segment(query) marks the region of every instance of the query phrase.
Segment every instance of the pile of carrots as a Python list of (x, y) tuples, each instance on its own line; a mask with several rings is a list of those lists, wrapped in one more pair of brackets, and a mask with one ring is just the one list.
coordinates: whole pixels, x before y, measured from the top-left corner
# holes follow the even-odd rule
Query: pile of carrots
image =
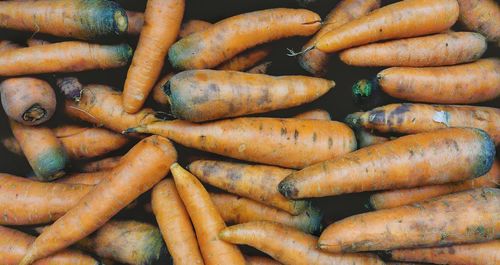
[[(2, 109), (1, 158), (15, 156), (17, 161), (24, 161), (25, 167), (7, 171), (8, 165), (1, 165), (0, 182), (0, 265), (59, 264), (134, 264), (327, 265), (431, 264), (500, 265), (500, 162), (496, 151), (500, 145), (500, 4), (494, 0), (410, 0), (394, 1), (366, 0), (341, 0), (329, 5), (331, 11), (323, 17), (313, 11), (320, 1), (303, 1), (250, 12), (234, 14), (214, 23), (194, 18), (190, 12), (194, 0), (143, 0), (144, 10), (126, 10), (127, 1), (95, 0), (0, 0), (0, 94)], [(350, 69), (354, 75), (360, 69), (373, 69), (377, 74), (355, 82), (341, 102), (353, 101), (358, 111), (341, 118), (330, 100), (349, 89), (329, 79), (338, 69)], [(341, 198), (355, 193), (368, 199), (367, 208), (345, 216), (342, 205), (316, 197)], [(303, 70), (279, 72), (287, 67), (275, 59), (282, 55)], [(123, 90), (108, 85), (107, 78), (119, 80)], [(345, 218), (330, 218), (331, 212), (341, 213)], [(328, 110), (311, 107), (321, 101)], [(86, 82), (89, 76), (104, 79)]]

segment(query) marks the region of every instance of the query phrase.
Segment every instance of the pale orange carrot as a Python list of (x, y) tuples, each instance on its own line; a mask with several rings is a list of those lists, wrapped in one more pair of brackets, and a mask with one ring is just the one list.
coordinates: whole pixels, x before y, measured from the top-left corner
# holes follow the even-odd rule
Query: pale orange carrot
[(331, 117), (328, 111), (321, 109), (315, 109), (304, 112), (303, 112), (294, 116), (292, 117), (294, 118), (299, 119), (303, 119), (322, 120), (331, 120)]

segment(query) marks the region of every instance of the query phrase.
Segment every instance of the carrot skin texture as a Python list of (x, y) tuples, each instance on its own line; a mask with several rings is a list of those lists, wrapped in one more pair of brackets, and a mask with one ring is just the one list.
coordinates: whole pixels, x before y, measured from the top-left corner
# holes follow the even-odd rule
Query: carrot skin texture
[(497, 1), (491, 0), (457, 0), (460, 7), (459, 21), (467, 28), (480, 33), (488, 39), (488, 41), (495, 42), (497, 46), (500, 46), (500, 7)]
[(260, 74), (266, 74), (269, 70), (270, 66), (271, 68), (272, 63), (271, 61), (267, 61), (253, 67), (246, 71), (247, 73)]
[(245, 51), (238, 55), (219, 65), (216, 69), (221, 70), (240, 71), (244, 71), (252, 67), (264, 59), (270, 54), (272, 50), (270, 46), (264, 46), (258, 46), (254, 48)]
[(132, 35), (139, 35), (143, 27), (144, 23), (144, 13), (127, 10), (126, 11), (127, 16), (128, 20), (128, 23), (127, 34)]
[(15, 43), (8, 40), (0, 40), (0, 53), (2, 53), (6, 51), (17, 49), (20, 47), (19, 45)]
[(258, 256), (245, 256), (246, 265), (281, 265), (281, 263), (269, 258)]
[[(112, 171), (112, 178), (102, 180), (94, 189), (79, 201), (79, 203), (45, 230), (39, 236), (30, 247), (20, 264), (27, 265), (38, 259), (49, 255), (89, 235), (103, 225), (113, 216), (143, 193), (151, 188), (168, 173), (170, 165), (176, 160), (177, 154), (172, 144), (167, 139), (157, 136), (152, 136), (142, 140), (129, 151), (122, 159), (122, 163)], [(68, 233), (67, 227), (75, 227), (73, 233)]]
[(92, 185), (96, 185), (99, 184), (102, 180), (107, 179), (108, 179), (113, 175), (112, 170), (105, 170), (101, 171), (94, 172), (80, 173), (75, 173), (67, 175), (59, 179), (55, 182), (69, 184)]
[(78, 165), (78, 170), (85, 173), (94, 172), (112, 169), (112, 168), (116, 167), (119, 163), (121, 158), (121, 156), (114, 156), (116, 157), (112, 157), (104, 158), (99, 160), (83, 163)]
[(183, 38), (193, 33), (202, 31), (207, 29), (211, 27), (213, 24), (202, 20), (198, 20), (194, 19), (186, 22), (182, 24), (179, 33), (179, 38)]
[(366, 254), (333, 254), (322, 251), (316, 248), (317, 238), (314, 236), (306, 234), (294, 228), (274, 222), (264, 221), (257, 221), (231, 226), (223, 230), (219, 235), (223, 240), (236, 244), (243, 244), (251, 246), (269, 255), (274, 259), (286, 265), (305, 265), (314, 264), (318, 265), (335, 264), (342, 265), (361, 264), (365, 265), (376, 264), (384, 264), (379, 258), (374, 255)]
[(340, 194), (376, 190), (381, 190), (413, 187), (454, 182), (479, 177), (489, 171), (492, 166), (495, 155), (495, 147), (490, 137), (483, 130), (470, 128), (448, 128), (419, 134), (404, 136), (394, 140), (360, 149), (336, 159), (325, 161), (293, 173), (283, 180), (279, 185), (280, 192), (288, 198), (295, 199), (301, 198), (331, 196)]
[(278, 8), (258, 11), (242, 14), (225, 19), (215, 24), (211, 27), (203, 31), (192, 34), (183, 38), (174, 44), (169, 51), (168, 55), (171, 65), (177, 69), (203, 69), (212, 68), (233, 57), (243, 51), (256, 45), (287, 37), (298, 36), (306, 36), (314, 34), (319, 28), (321, 19), (317, 14), (307, 10), (301, 9), (295, 9)]
[(176, 74), (174, 73), (169, 73), (164, 76), (165, 77), (160, 78), (160, 79), (153, 88), (151, 93), (152, 93), (153, 100), (157, 103), (164, 105), (170, 105), (169, 98), (165, 93), (163, 90), (164, 85)]
[(321, 109), (314, 109), (309, 111), (303, 112), (292, 117), (298, 119), (318, 120), (331, 120), (331, 117), (328, 111)]
[(153, 189), (151, 203), (153, 211), (166, 244), (175, 264), (187, 264), (200, 265), (204, 264), (199, 248), (195, 233), (188, 213), (176, 189), (173, 179), (166, 179), (157, 184)]
[(205, 264), (209, 265), (213, 265), (225, 263), (239, 265), (244, 265), (245, 261), (243, 256), (239, 249), (234, 245), (228, 243), (220, 239), (218, 233), (226, 227), (224, 221), (217, 210), (208, 193), (200, 182), (191, 174), (176, 163), (171, 166), (171, 170), (179, 196), (182, 200), (194, 226), (200, 249)]
[(334, 252), (351, 252), (423, 247), (445, 246), (453, 244), (483, 242), (495, 239), (500, 236), (500, 222), (498, 222), (500, 189), (482, 188), (448, 195), (420, 203), (356, 215), (346, 218), (331, 225), (324, 230), (319, 239), (319, 247), (325, 251)]
[(357, 19), (351, 21), (327, 33), (319, 38), (315, 43), (314, 47), (326, 53), (331, 53), (348, 48), (382, 40), (393, 39), (397, 39), (425, 35), (441, 32), (451, 27), (457, 20), (459, 13), (459, 7), (456, 0), (406, 0), (385, 6)]

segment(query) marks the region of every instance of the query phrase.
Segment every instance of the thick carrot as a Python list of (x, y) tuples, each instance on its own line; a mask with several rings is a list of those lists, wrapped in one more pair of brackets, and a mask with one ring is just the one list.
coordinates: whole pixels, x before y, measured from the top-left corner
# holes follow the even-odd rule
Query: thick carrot
[(173, 146), (167, 139), (156, 136), (152, 136), (142, 140), (129, 151), (122, 159), (120, 165), (112, 170), (112, 178), (102, 180), (93, 190), (84, 197), (69, 211), (44, 231), (39, 236), (31, 246), (19, 265), (27, 265), (32, 263), (36, 260), (47, 256), (74, 243), (90, 234), (103, 225), (113, 216), (143, 193), (151, 188), (167, 174), (170, 166), (176, 159), (176, 152)]
[(137, 113), (142, 107), (158, 78), (161, 70), (163, 66), (165, 57), (170, 47), (176, 41), (182, 20), (185, 5), (184, 0), (148, 0), (144, 16), (145, 20), (130, 68), (129, 68), (125, 82), (123, 93), (123, 108), (128, 113)]
[(182, 24), (179, 33), (179, 38), (183, 38), (193, 33), (202, 31), (207, 29), (211, 27), (213, 23), (205, 22), (207, 21), (193, 19), (186, 22)]
[(480, 33), (486, 37), (490, 42), (496, 42), (497, 46), (500, 46), (500, 7), (497, 1), (491, 0), (457, 0), (460, 8), (459, 21), (469, 29)]
[(321, 223), (323, 215), (319, 209), (310, 205), (299, 215), (294, 216), (284, 211), (260, 203), (255, 201), (234, 195), (228, 194), (220, 194), (212, 193), (211, 198), (225, 222), (228, 223), (237, 224), (255, 221), (272, 221), (284, 224), (301, 230), (307, 233), (315, 234), (321, 231), (322, 227)]
[(300, 168), (329, 159), (341, 156), (356, 149), (356, 142), (354, 134), (350, 128), (342, 123), (330, 121), (268, 118), (239, 118), (207, 123), (197, 124), (179, 120), (155, 122), (126, 130), (130, 132), (152, 133), (162, 135), (180, 144), (205, 151), (243, 160), (292, 168)]
[(154, 101), (160, 104), (164, 105), (168, 105), (169, 103), (169, 97), (165, 94), (163, 90), (163, 86), (176, 74), (172, 72), (167, 74), (159, 80), (153, 88), (152, 91), (152, 96)]
[(279, 191), (288, 198), (296, 198), (319, 197), (374, 190), (405, 188), (454, 182), (478, 177), (488, 172), (492, 166), (495, 155), (495, 147), (489, 136), (483, 130), (470, 128), (450, 128), (412, 135), (404, 136), (394, 140), (360, 149), (336, 159), (321, 162), (291, 174), (279, 184)]
[(373, 133), (368, 130), (360, 128), (356, 128), (355, 131), (357, 141), (360, 148), (382, 143), (389, 141), (390, 139), (386, 137), (373, 134)]
[(198, 180), (191, 174), (182, 168), (179, 164), (176, 163), (171, 166), (172, 173), (178, 193), (183, 202), (195, 229), (198, 242), (205, 264), (209, 265), (222, 264), (228, 264), (241, 265), (245, 264), (244, 256), (236, 246), (223, 241), (219, 237), (219, 232), (223, 230), (226, 226), (222, 218), (211, 199), (209, 194)]
[(285, 76), (275, 77), (271, 76), (231, 71), (203, 70), (192, 70), (179, 73), (172, 77), (162, 88), (169, 98), (171, 112), (175, 117), (186, 120), (198, 122), (230, 117), (235, 117), (250, 114), (260, 113), (297, 106), (313, 101), (323, 95), (335, 86), (335, 82), (329, 80), (304, 76)]
[(274, 259), (286, 265), (308, 265), (313, 264), (317, 265), (336, 264), (340, 265), (361, 264), (367, 265), (372, 264), (384, 264), (377, 256), (369, 254), (333, 254), (324, 252), (316, 248), (317, 241), (316, 237), (302, 232), (291, 227), (278, 223), (266, 221), (257, 221), (231, 226), (223, 230), (219, 235), (225, 241), (235, 244), (244, 244), (255, 248), (269, 255)]
[(265, 74), (269, 71), (270, 65), (271, 67), (272, 63), (271, 61), (267, 61), (253, 67), (246, 71), (247, 73), (260, 74)]
[(69, 41), (65, 42), (16, 49), (0, 53), (0, 76), (14, 76), (32, 74), (63, 72), (76, 72), (94, 69), (104, 69), (120, 67), (127, 64), (132, 53), (130, 46), (126, 44), (112, 45), (107, 45), (91, 44), (83, 42)]
[(202, 181), (216, 187), (234, 194), (242, 196), (285, 211), (293, 215), (297, 215), (303, 212), (308, 206), (308, 202), (301, 200), (296, 201), (287, 199), (280, 194), (276, 188), (283, 179), (295, 170), (263, 165), (253, 165), (220, 161), (202, 160), (198, 160), (188, 165), (188, 170)]
[(428, 36), (405, 39), (365, 45), (349, 49), (340, 53), (340, 59), (346, 64), (358, 66), (405, 66), (414, 67), (433, 66), (452, 65), (474, 61), (479, 59), (483, 55), (487, 48), (486, 39), (481, 34), (468, 32), (448, 32)]
[(304, 112), (303, 112), (294, 116), (293, 117), (293, 118), (300, 119), (319, 120), (331, 120), (331, 117), (328, 111), (321, 109), (314, 109)]
[(346, 119), (347, 123), (354, 127), (361, 127), (386, 133), (397, 133), (412, 134), (450, 127), (470, 127), (482, 129), (487, 132), (496, 144), (500, 144), (500, 109), (494, 108), (474, 106), (439, 105), (403, 103), (385, 105), (366, 112), (360, 112), (348, 115)]
[(223, 70), (244, 71), (252, 67), (264, 59), (270, 54), (272, 50), (270, 46), (264, 46), (258, 46), (254, 48), (247, 50), (227, 61), (216, 67), (216, 69)]
[(377, 74), (376, 78), (370, 82), (363, 80), (357, 82), (353, 87), (353, 93), (355, 98), (359, 101), (367, 101), (374, 100), (382, 94), (385, 94), (395, 98), (411, 101), (448, 104), (471, 104), (490, 100), (494, 99), (500, 95), (500, 60), (496, 58), (491, 58), (487, 59), (482, 59), (472, 63), (450, 66), (420, 68), (402, 67), (395, 67), (386, 69)]
[[(324, 52), (330, 53), (352, 47), (388, 39), (397, 39), (431, 34), (441, 32), (451, 27), (457, 20), (459, 13), (459, 7), (456, 0), (404, 0), (383, 7), (349, 22), (323, 35), (315, 42), (314, 47)], [(307, 46), (304, 50), (311, 49)]]
[[(318, 39), (327, 33), (353, 20), (363, 16), (375, 9), (380, 8), (380, 0), (342, 0), (327, 15), (320, 30), (304, 45), (303, 50), (315, 44)], [(317, 49), (313, 49), (304, 53), (299, 56), (299, 63), (303, 69), (317, 76), (322, 76), (326, 74), (329, 61), (329, 55)]]
[(382, 250), (405, 248), (443, 246), (460, 243), (468, 243), (483, 242), (500, 237), (500, 223), (498, 219), (500, 211), (500, 189), (482, 188), (448, 195), (420, 203), (356, 215), (334, 223), (325, 229), (321, 235), (318, 244), (321, 249), (332, 252), (350, 252)]
[(497, 160), (486, 174), (480, 177), (473, 179), (460, 182), (438, 185), (427, 186), (409, 189), (393, 190), (385, 191), (373, 194), (370, 198), (370, 204), (375, 209), (381, 209), (392, 208), (413, 203), (448, 194), (472, 189), (486, 187), (496, 188), (500, 183), (500, 162)]
[(185, 208), (182, 200), (179, 196), (173, 179), (166, 179), (157, 184), (153, 190), (151, 200), (152, 209), (157, 221), (170, 254), (173, 258), (174, 264), (185, 264), (200, 265), (204, 264), (199, 248), (195, 233), (188, 213)]
[[(0, 259), (3, 265), (17, 265), (20, 261), (30, 245), (35, 239), (33, 236), (24, 233), (7, 227), (0, 226)], [(79, 251), (73, 250), (65, 250), (44, 259), (39, 260), (33, 264), (36, 265), (100, 265), (101, 263), (91, 257), (86, 255)]]
[(280, 265), (282, 264), (272, 259), (260, 256), (245, 256), (246, 265)]
[(0, 95), (3, 108), (8, 117), (16, 121), (25, 125), (38, 125), (50, 119), (54, 113), (56, 108), (56, 96), (52, 88), (46, 81), (34, 78), (25, 77), (21, 78), (11, 78), (0, 83)]
[(495, 240), (483, 243), (471, 244), (456, 245), (445, 247), (393, 250), (391, 253), (391, 259), (401, 261), (423, 262), (437, 264), (471, 265), (494, 265), (500, 263), (500, 240)]
[(116, 157), (112, 157), (104, 158), (99, 160), (81, 163), (82, 164), (78, 164), (78, 170), (85, 173), (90, 172), (94, 172), (112, 169), (112, 168), (116, 167), (119, 163), (121, 158), (121, 156), (114, 156)]
[(139, 35), (143, 27), (144, 23), (144, 13), (127, 10), (126, 9), (126, 14), (128, 19), (128, 23), (127, 34), (132, 35)]
[(278, 8), (258, 11), (242, 14), (225, 19), (215, 24), (211, 27), (203, 31), (192, 34), (183, 38), (173, 45), (169, 51), (169, 60), (173, 67), (177, 69), (201, 69), (212, 68), (229, 59), (241, 52), (256, 45), (287, 37), (298, 36), (307, 36), (313, 34), (319, 29), (321, 19), (317, 14), (307, 10), (301, 9), (295, 9)]
[(94, 172), (76, 173), (75, 173), (67, 175), (57, 180), (56, 182), (61, 183), (69, 184), (92, 185), (96, 185), (103, 181), (105, 179), (110, 179), (113, 175), (112, 171), (113, 170), (110, 169), (106, 170), (98, 171)]
[(20, 46), (15, 43), (12, 42), (8, 40), (0, 40), (0, 53), (11, 50), (18, 49)]

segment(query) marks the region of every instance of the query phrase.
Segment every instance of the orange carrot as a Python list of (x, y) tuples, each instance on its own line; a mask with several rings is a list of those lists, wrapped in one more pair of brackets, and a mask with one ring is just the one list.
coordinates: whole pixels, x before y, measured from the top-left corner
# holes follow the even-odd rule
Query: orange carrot
[(293, 117), (293, 118), (300, 119), (322, 120), (331, 120), (331, 117), (328, 111), (321, 109), (314, 109), (309, 111), (303, 112), (294, 116)]
[(497, 1), (491, 0), (457, 0), (460, 8), (459, 21), (469, 29), (480, 33), (486, 37), (490, 42), (496, 42), (497, 46), (500, 46), (500, 7)]
[(126, 10), (127, 17), (128, 19), (128, 23), (127, 34), (132, 35), (139, 35), (143, 27), (144, 23), (144, 14), (145, 13)]
[(264, 46), (258, 46), (254, 48), (247, 50), (227, 61), (216, 67), (217, 69), (221, 70), (244, 71), (252, 67), (267, 57), (272, 51), (270, 46)]
[(245, 256), (246, 265), (281, 265), (281, 263), (269, 258), (258, 256)]
[(163, 88), (164, 85), (173, 77), (175, 73), (168, 73), (158, 81), (152, 90), (152, 96), (154, 101), (158, 103), (163, 105), (167, 105), (169, 104), (169, 100), (168, 96), (164, 93)]
[(205, 22), (207, 21), (193, 19), (186, 22), (182, 24), (179, 33), (179, 38), (183, 38), (193, 33), (202, 31), (207, 29), (211, 27), (213, 23)]
[(271, 61), (267, 61), (253, 67), (246, 71), (247, 73), (260, 74), (266, 74), (268, 71), (272, 63)]
[(112, 168), (116, 167), (119, 163), (121, 158), (121, 156), (116, 156), (114, 157), (104, 158), (99, 160), (88, 162), (83, 163), (78, 165), (78, 169), (82, 172), (86, 173), (89, 172), (94, 172), (112, 169)]
[(105, 179), (110, 179), (112, 175), (113, 174), (111, 169), (107, 170), (93, 172), (81, 173), (75, 173), (67, 175), (62, 178), (59, 179), (55, 182), (69, 184), (92, 185), (96, 185), (103, 181)]

